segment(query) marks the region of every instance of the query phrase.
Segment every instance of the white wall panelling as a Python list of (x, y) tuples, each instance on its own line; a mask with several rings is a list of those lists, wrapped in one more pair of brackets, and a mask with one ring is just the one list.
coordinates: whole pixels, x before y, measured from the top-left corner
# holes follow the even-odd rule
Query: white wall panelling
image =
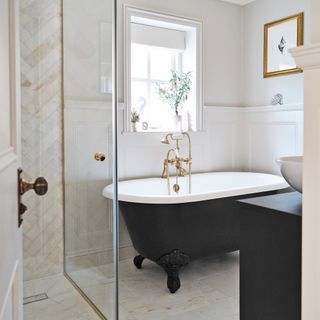
[[(102, 197), (102, 188), (112, 182), (112, 165), (111, 161), (112, 139), (111, 107), (110, 103), (75, 101), (66, 100), (64, 112), (65, 148), (65, 185), (66, 199), (65, 206), (66, 246), (67, 270), (71, 271), (77, 268), (87, 266), (94, 266), (112, 262), (112, 202)], [(131, 244), (122, 224), (121, 255), (128, 255), (127, 251), (131, 249)], [(98, 151), (104, 152), (107, 156), (107, 160), (103, 162), (94, 161), (94, 154)]]
[[(193, 170), (199, 172), (223, 170), (234, 170), (241, 169), (243, 165), (241, 159), (241, 155), (242, 151), (240, 145), (236, 142), (242, 135), (242, 117), (241, 108), (211, 107), (205, 108), (204, 125), (204, 131), (191, 133), (193, 156)], [(163, 168), (163, 160), (169, 147), (160, 143), (165, 134), (163, 133), (125, 133), (119, 137), (119, 174), (121, 179), (152, 176), (160, 176)]]
[[(204, 131), (191, 133), (193, 153), (193, 170), (197, 172), (229, 170), (244, 170), (275, 173), (279, 175), (279, 170), (275, 160), (284, 155), (301, 155), (303, 151), (303, 105), (289, 105), (285, 106), (243, 107), (234, 108), (213, 106), (204, 108)], [(162, 168), (162, 162), (168, 147), (159, 143), (164, 134), (136, 133), (125, 133), (119, 137), (119, 167), (121, 179), (151, 176), (159, 176)]]
[(252, 171), (265, 172), (279, 174), (279, 169), (275, 161), (279, 157), (287, 155), (303, 155), (303, 105), (291, 105), (293, 106), (276, 107), (244, 108), (244, 118), (245, 142), (244, 151), (245, 149), (245, 170)]

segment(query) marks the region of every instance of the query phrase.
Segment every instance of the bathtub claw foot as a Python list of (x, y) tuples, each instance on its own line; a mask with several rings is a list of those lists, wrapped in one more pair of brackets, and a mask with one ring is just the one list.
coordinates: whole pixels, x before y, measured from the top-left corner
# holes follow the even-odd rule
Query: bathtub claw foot
[(190, 260), (189, 256), (179, 250), (175, 249), (177, 250), (174, 250), (170, 253), (164, 255), (157, 260), (157, 264), (159, 264), (166, 272), (168, 277), (167, 282), (167, 286), (170, 292), (174, 293), (179, 289), (181, 285), (179, 275), (179, 271), (182, 267), (187, 265), (188, 264)]
[(179, 276), (179, 270), (166, 270), (166, 271), (168, 275), (167, 283), (167, 287), (172, 294), (174, 294), (180, 288), (181, 284)]
[(140, 255), (136, 256), (135, 255), (134, 261), (133, 259), (134, 265), (138, 268), (136, 269), (140, 269), (142, 268), (142, 264), (145, 258)]

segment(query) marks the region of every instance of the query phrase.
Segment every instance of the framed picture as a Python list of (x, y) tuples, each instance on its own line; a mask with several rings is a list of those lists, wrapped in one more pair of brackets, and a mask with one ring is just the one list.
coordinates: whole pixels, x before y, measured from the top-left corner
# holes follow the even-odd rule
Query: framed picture
[(302, 72), (302, 69), (298, 68), (297, 67), (293, 58), (289, 51), (291, 49), (303, 45), (303, 26), (304, 14), (301, 13), (276, 21), (269, 23), (264, 26), (264, 78)]

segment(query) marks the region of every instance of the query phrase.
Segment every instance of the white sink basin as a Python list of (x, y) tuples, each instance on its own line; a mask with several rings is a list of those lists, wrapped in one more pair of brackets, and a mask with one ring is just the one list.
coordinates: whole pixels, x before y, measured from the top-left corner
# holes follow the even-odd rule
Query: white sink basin
[(296, 156), (292, 157), (282, 157), (276, 161), (280, 166), (281, 173), (290, 186), (301, 193), (302, 193), (302, 187), (303, 165), (303, 157), (301, 156)]

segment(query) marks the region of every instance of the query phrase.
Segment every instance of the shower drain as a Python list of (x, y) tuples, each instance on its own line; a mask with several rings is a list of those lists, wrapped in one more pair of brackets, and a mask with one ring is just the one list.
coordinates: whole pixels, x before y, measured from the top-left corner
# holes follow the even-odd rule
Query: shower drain
[(40, 293), (42, 294), (32, 295), (34, 296), (27, 297), (23, 299), (24, 301), (24, 305), (32, 303), (37, 302), (48, 299), (48, 297), (46, 293)]

